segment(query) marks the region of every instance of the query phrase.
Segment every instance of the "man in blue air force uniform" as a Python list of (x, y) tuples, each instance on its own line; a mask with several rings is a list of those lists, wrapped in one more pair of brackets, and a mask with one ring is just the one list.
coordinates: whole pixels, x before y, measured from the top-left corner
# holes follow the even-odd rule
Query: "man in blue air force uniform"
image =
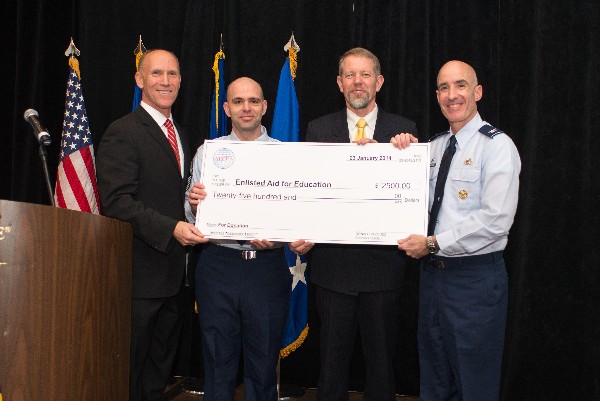
[[(482, 88), (472, 67), (460, 61), (450, 61), (441, 68), (437, 78), (437, 98), (442, 112), (450, 124), (450, 129), (431, 138), (430, 221), (427, 236), (413, 234), (398, 241), (399, 247), (412, 257), (422, 259), (420, 287), (418, 337), (420, 368), (420, 401), (498, 401), (507, 308), (508, 279), (502, 254), (517, 207), (520, 169), (521, 164), (517, 149), (509, 136), (483, 121), (477, 111), (477, 102), (482, 98)], [(394, 138), (391, 142), (400, 147), (401, 138)]]

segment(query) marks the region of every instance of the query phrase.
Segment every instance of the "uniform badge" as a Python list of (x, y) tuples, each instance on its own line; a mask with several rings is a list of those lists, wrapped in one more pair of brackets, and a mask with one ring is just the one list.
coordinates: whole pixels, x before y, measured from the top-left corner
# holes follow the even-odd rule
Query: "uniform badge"
[(470, 158), (464, 161), (464, 165), (465, 165), (469, 166), (473, 164), (473, 162)]
[(468, 191), (467, 191), (464, 189), (463, 189), (459, 191), (458, 196), (462, 201), (468, 197)]

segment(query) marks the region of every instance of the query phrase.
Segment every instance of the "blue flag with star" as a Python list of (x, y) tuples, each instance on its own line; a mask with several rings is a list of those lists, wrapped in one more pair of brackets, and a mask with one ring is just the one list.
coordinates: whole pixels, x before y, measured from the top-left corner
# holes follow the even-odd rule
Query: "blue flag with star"
[[(281, 71), (274, 111), (274, 115), (270, 133), (272, 137), (284, 142), (299, 142), (299, 106), (295, 89), (294, 81), (297, 64), (297, 53), (299, 49), (292, 36), (289, 43), (283, 48), (289, 53)], [(291, 289), (290, 306), (279, 357), (285, 357), (298, 348), (303, 342), (308, 334), (308, 291), (305, 273), (307, 264), (305, 255), (295, 255), (286, 244), (285, 249), (285, 255), (293, 280)]]

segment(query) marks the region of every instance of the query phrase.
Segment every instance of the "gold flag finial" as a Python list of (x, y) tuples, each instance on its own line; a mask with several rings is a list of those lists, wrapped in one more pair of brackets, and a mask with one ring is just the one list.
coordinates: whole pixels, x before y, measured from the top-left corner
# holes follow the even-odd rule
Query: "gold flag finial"
[(73, 40), (71, 36), (71, 38), (70, 43), (67, 49), (64, 54), (65, 54), (65, 56), (69, 57), (69, 63), (70, 67), (74, 70), (80, 79), (81, 79), (79, 66), (79, 63), (76, 57), (80, 55), (80, 51), (79, 50), (75, 45)]
[(139, 65), (139, 61), (143, 53), (147, 51), (142, 41), (142, 37), (140, 34), (138, 44), (134, 50), (134, 54), (136, 57), (136, 71), (138, 71)]
[(290, 60), (290, 71), (293, 80), (296, 76), (297, 64), (297, 54), (300, 50), (300, 48), (296, 41), (292, 32), (290, 39), (284, 47), (284, 51), (288, 51), (288, 56)]

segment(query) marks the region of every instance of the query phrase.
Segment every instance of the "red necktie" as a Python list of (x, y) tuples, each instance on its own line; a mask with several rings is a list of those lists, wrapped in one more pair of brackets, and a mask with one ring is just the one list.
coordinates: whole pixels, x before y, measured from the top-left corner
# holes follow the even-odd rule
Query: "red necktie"
[(181, 165), (180, 161), (180, 157), (177, 140), (173, 123), (168, 119), (167, 119), (164, 124), (167, 129), (168, 135), (168, 140), (171, 146), (172, 147), (176, 157), (178, 165), (179, 166)]

